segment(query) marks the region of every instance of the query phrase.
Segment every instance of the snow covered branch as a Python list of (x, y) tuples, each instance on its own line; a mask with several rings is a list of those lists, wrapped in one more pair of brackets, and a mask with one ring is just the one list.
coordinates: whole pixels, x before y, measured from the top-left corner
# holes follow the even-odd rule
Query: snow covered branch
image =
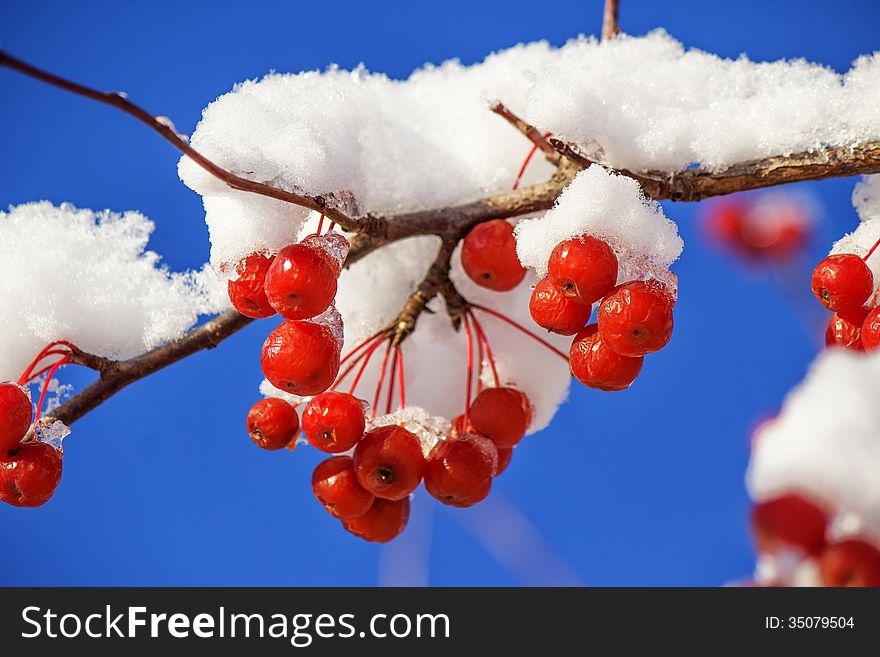
[(120, 92), (101, 92), (37, 68), (0, 50), (0, 64), (48, 84), (116, 108), (134, 117), (150, 127), (176, 148), (190, 158), (206, 171), (232, 188), (265, 196), (320, 212), (346, 230), (353, 231), (359, 229), (359, 224), (338, 207), (340, 200), (321, 196), (308, 196), (276, 187), (268, 183), (249, 180), (220, 167), (190, 146), (185, 136), (178, 134), (170, 120), (165, 117), (153, 115), (131, 102)]

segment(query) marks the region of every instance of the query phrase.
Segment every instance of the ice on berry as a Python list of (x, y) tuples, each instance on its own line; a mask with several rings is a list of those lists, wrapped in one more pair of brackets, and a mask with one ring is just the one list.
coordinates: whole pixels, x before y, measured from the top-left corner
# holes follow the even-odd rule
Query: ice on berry
[(549, 256), (556, 245), (565, 240), (584, 235), (589, 235), (605, 241), (617, 254), (619, 267), (618, 282), (651, 277), (667, 281), (669, 267), (680, 255), (683, 245), (675, 224), (665, 216), (659, 204), (646, 198), (637, 182), (596, 165), (581, 172), (563, 192), (554, 206), (543, 217), (523, 220), (516, 226), (517, 252), (523, 265), (534, 269), (540, 277), (546, 276)]
[(306, 245), (319, 250), (328, 255), (336, 264), (337, 270), (341, 270), (350, 250), (350, 245), (348, 241), (342, 234), (332, 231), (319, 236), (314, 234), (309, 235), (302, 240), (302, 244)]
[(302, 404), (306, 404), (313, 398), (310, 396), (300, 396), (278, 389), (264, 378), (259, 387), (259, 392), (265, 397), (269, 397), (281, 399), (295, 406)]
[(368, 422), (367, 431), (383, 426), (396, 425), (401, 426), (417, 436), (420, 442), (424, 456), (427, 458), (434, 446), (448, 435), (451, 428), (451, 423), (447, 418), (434, 415), (424, 408), (408, 405), (403, 408), (389, 414), (379, 416)]
[(849, 528), (859, 528), (875, 538), (880, 538), (880, 438), (880, 353), (866, 355), (842, 349), (833, 349), (820, 354), (804, 380), (789, 394), (778, 417), (763, 426), (755, 438), (747, 479), (748, 486), (754, 500), (760, 501), (791, 492), (802, 493), (826, 505), (837, 516), (846, 517)]
[(225, 285), (210, 269), (171, 273), (157, 254), (147, 248), (155, 224), (138, 212), (96, 212), (66, 204), (57, 207), (46, 201), (20, 205), (0, 214), (0, 295), (3, 311), (0, 315), (0, 379), (16, 379), (45, 344), (60, 339), (71, 341), (87, 352), (115, 358), (128, 358), (181, 335), (203, 315), (212, 314), (228, 307)]
[(343, 318), (333, 303), (321, 314), (306, 321), (308, 321), (328, 328), (341, 349), (344, 341), (344, 329)]
[(61, 421), (48, 418), (41, 418), (34, 426), (34, 436), (37, 441), (49, 444), (59, 450), (63, 450), (62, 443), (63, 439), (71, 433), (71, 429)]

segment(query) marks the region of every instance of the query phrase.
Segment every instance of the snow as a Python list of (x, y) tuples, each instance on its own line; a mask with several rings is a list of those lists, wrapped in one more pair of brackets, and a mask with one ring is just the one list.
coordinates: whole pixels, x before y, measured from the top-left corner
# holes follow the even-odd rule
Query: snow
[(562, 241), (583, 235), (588, 235), (604, 240), (618, 256), (620, 282), (651, 277), (669, 281), (668, 268), (680, 255), (683, 245), (675, 224), (664, 216), (659, 204), (645, 198), (638, 183), (632, 179), (612, 172), (600, 166), (592, 166), (578, 174), (572, 183), (562, 193), (554, 207), (542, 217), (522, 221), (516, 226), (517, 252), (523, 265), (535, 269), (539, 277), (545, 276), (550, 255), (555, 246)]
[(850, 533), (865, 533), (880, 541), (880, 434), (880, 352), (868, 355), (835, 349), (821, 354), (812, 366), (804, 381), (789, 394), (779, 416), (763, 428), (756, 437), (747, 477), (748, 487), (754, 500), (764, 500), (789, 492), (800, 492), (828, 505), (846, 523), (837, 522), (838, 527), (846, 527)]
[[(880, 124), (876, 119), (876, 99), (880, 93), (880, 63), (875, 55), (861, 57), (845, 75), (806, 61), (753, 62), (742, 56), (734, 61), (686, 47), (660, 29), (640, 38), (623, 35), (605, 44), (582, 36), (557, 49), (543, 42), (514, 46), (469, 67), (452, 60), (439, 66), (426, 65), (401, 82), (364, 69), (275, 74), (242, 83), (207, 106), (192, 139), (193, 146), (222, 166), (241, 176), (312, 194), (353, 195), (360, 212), (383, 214), (456, 204), (508, 189), (528, 146), (523, 136), (487, 109), (490, 101), (499, 100), (540, 129), (576, 142), (583, 151), (615, 168), (681, 170), (695, 163), (714, 168), (742, 160), (880, 138)], [(274, 252), (294, 240), (309, 213), (282, 202), (232, 190), (183, 157), (178, 167), (182, 180), (203, 196), (215, 268), (256, 251)], [(541, 158), (535, 158), (530, 180), (546, 179), (550, 168)]]
[[(880, 175), (863, 176), (861, 181), (855, 186), (852, 197), (853, 204), (861, 220), (859, 225), (853, 232), (846, 235), (835, 243), (831, 250), (831, 254), (846, 253), (852, 253), (864, 257), (880, 238)], [(866, 261), (874, 275), (875, 282), (880, 281), (880, 252), (876, 252)]]
[(96, 212), (67, 205), (56, 206), (44, 201), (15, 206), (7, 212), (0, 212), (0, 297), (3, 311), (0, 315), (0, 379), (16, 380), (40, 349), (52, 340), (70, 340), (84, 350), (106, 357), (128, 358), (181, 335), (203, 315), (216, 313), (228, 305), (224, 286), (209, 267), (199, 271), (171, 273), (147, 246), (155, 224), (138, 212)]

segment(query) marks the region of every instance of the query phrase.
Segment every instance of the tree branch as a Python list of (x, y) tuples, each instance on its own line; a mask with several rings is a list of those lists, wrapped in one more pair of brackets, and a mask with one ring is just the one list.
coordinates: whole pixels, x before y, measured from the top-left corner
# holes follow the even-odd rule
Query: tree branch
[(490, 110), (503, 118), (534, 144), (537, 148), (541, 150), (548, 162), (556, 166), (558, 166), (563, 156), (550, 143), (537, 128), (522, 119), (510, 110), (500, 101), (496, 101), (490, 105)]
[(320, 212), (347, 231), (353, 232), (360, 228), (359, 222), (351, 218), (337, 206), (342, 202), (331, 196), (310, 196), (278, 188), (268, 183), (249, 180), (232, 173), (217, 165), (190, 146), (187, 141), (176, 132), (168, 118), (154, 116), (128, 100), (124, 95), (118, 92), (100, 92), (35, 67), (0, 50), (0, 64), (42, 82), (116, 108), (134, 117), (153, 129), (176, 148), (197, 163), (200, 167), (232, 188), (265, 196)]
[(620, 33), (619, 22), (619, 0), (606, 0), (604, 7), (603, 19), (601, 35), (601, 41), (606, 41), (611, 39)]

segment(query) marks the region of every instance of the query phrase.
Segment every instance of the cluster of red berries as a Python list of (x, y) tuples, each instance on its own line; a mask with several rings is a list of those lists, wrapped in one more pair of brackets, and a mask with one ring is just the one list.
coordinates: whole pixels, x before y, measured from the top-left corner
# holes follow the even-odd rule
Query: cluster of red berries
[[(834, 540), (829, 535), (829, 516), (821, 506), (798, 494), (788, 494), (756, 504), (752, 511), (752, 528), (757, 548), (761, 554), (773, 555), (785, 552), (797, 552), (802, 558), (814, 561), (818, 567), (820, 581), (826, 587), (880, 587), (880, 550), (868, 539), (856, 537)], [(768, 582), (769, 585), (786, 585), (786, 582)]]
[(701, 224), (708, 238), (723, 248), (748, 260), (759, 262), (776, 262), (785, 260), (805, 250), (813, 234), (813, 221), (806, 209), (796, 202), (752, 203), (740, 197), (733, 197), (707, 204)]
[[(401, 533), (409, 520), (409, 495), (423, 482), (428, 493), (445, 504), (467, 508), (489, 495), (493, 477), (501, 473), (509, 463), (514, 446), (522, 439), (531, 421), (531, 406), (523, 393), (511, 388), (485, 388), (477, 395), (467, 414), (456, 419), (448, 436), (434, 445), (426, 455), (422, 442), (416, 434), (399, 425), (378, 426), (368, 430), (366, 414), (367, 404), (349, 393), (329, 391), (317, 395), (307, 403), (302, 415), (302, 429), (308, 442), (318, 450), (334, 455), (319, 464), (312, 475), (312, 488), (317, 499), (330, 514), (339, 519), (348, 531), (368, 541), (386, 543)], [(248, 414), (247, 423), (249, 432), (256, 443), (268, 449), (278, 449), (292, 442), (299, 431), (298, 416), (293, 406), (282, 400), (271, 398), (256, 403)]]
[(816, 266), (812, 274), (811, 285), (813, 293), (823, 305), (834, 313), (829, 321), (825, 338), (827, 347), (841, 347), (856, 351), (870, 351), (880, 346), (880, 307), (876, 306), (875, 284), (873, 275), (866, 262), (880, 243), (879, 240), (864, 258), (851, 254), (837, 254), (826, 257)]
[(12, 382), (0, 383), (0, 501), (19, 507), (34, 507), (42, 505), (51, 498), (60, 481), (62, 472), (62, 451), (51, 444), (35, 440), (22, 442), (31, 427), (33, 408), (27, 389)]
[[(666, 285), (656, 280), (639, 280), (617, 285), (618, 263), (615, 253), (605, 242), (590, 236), (581, 236), (558, 243), (549, 257), (548, 276), (537, 283), (530, 300), (530, 313), (535, 322), (550, 332), (574, 336), (569, 355), (571, 373), (586, 386), (607, 391), (619, 391), (629, 387), (641, 371), (644, 356), (663, 348), (669, 341), (673, 328), (674, 296)], [(593, 304), (599, 302), (596, 322), (589, 324)]]

